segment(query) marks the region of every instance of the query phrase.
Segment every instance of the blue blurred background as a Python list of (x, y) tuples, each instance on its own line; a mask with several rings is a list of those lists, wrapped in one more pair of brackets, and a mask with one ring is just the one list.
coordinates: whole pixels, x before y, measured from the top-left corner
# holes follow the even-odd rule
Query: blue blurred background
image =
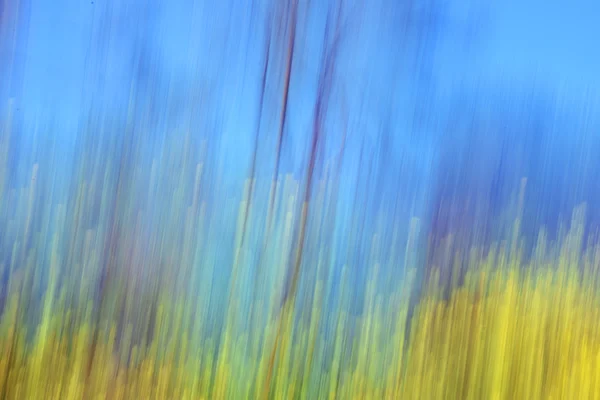
[[(136, 165), (149, 165), (168, 142), (193, 147), (203, 154), (213, 213), (223, 212), (217, 205), (225, 198), (241, 196), (244, 181), (251, 173), (254, 154), (256, 158), (255, 176), (269, 181), (276, 171), (303, 180), (307, 176), (319, 79), (323, 72), (324, 58), (336, 37), (333, 21), (339, 21), (339, 37), (324, 112), (315, 174), (324, 175), (327, 165), (339, 164), (341, 207), (369, 233), (382, 224), (402, 226), (400, 243), (409, 241), (411, 217), (418, 220), (418, 260), (438, 262), (430, 250), (452, 232), (458, 243), (489, 242), (507, 236), (517, 215), (522, 215), (522, 231), (533, 245), (542, 226), (553, 238), (578, 204), (587, 202), (587, 225), (600, 222), (600, 191), (596, 184), (600, 171), (599, 74), (600, 5), (590, 0), (553, 1), (511, 0), (500, 2), (445, 0), (300, 0), (286, 116), (282, 137), (280, 165), (276, 167), (277, 144), (282, 113), (288, 21), (283, 3), (260, 0), (214, 1), (1, 0), (0, 5), (0, 107), (3, 124), (10, 122), (10, 139), (6, 153), (8, 187), (27, 185), (34, 162), (52, 169), (51, 175), (70, 176), (83, 147), (93, 144), (107, 157), (121, 151), (133, 171)], [(69, 180), (56, 178), (47, 201), (68, 202)], [(347, 257), (363, 261), (365, 249), (353, 248)], [(344, 247), (344, 221), (338, 221), (340, 248)], [(517, 204), (521, 189), (525, 192), (522, 205)], [(266, 69), (264, 95), (260, 87)], [(265, 69), (268, 42), (270, 56)]]

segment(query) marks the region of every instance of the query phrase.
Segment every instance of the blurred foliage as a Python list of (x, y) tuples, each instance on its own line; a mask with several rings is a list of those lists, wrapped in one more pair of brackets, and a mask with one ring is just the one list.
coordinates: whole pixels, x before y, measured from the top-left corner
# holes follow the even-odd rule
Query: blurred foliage
[[(339, 251), (333, 251), (323, 232), (341, 233), (324, 208), (335, 203), (335, 179), (320, 179), (311, 211), (311, 226), (301, 282), (291, 313), (283, 313), (280, 304), (286, 285), (285, 270), (295, 242), (293, 222), (304, 208), (297, 205), (299, 183), (289, 177), (280, 186), (272, 232), (259, 228), (264, 215), (258, 202), (246, 207), (251, 181), (247, 181), (241, 202), (227, 201), (218, 214), (236, 228), (228, 234), (208, 216), (200, 194), (202, 168), (184, 149), (176, 147), (148, 170), (130, 169), (131, 177), (108, 173), (116, 166), (101, 167), (100, 158), (83, 158), (72, 206), (45, 208), (39, 197), (40, 177), (45, 174), (35, 164), (29, 186), (2, 196), (4, 232), (3, 251), (12, 253), (2, 265), (4, 307), (0, 324), (0, 391), (2, 398), (29, 399), (148, 398), (166, 399), (285, 398), (593, 398), (600, 392), (596, 386), (600, 345), (598, 294), (600, 247), (593, 242), (584, 247), (584, 208), (575, 210), (570, 230), (553, 243), (547, 243), (543, 230), (531, 257), (524, 257), (518, 218), (508, 239), (485, 250), (476, 247), (452, 254), (451, 290), (447, 293), (435, 265), (414, 308), (409, 307), (416, 265), (412, 259), (414, 241), (409, 238), (401, 252), (393, 235), (381, 228), (370, 236), (364, 292), (359, 310), (354, 310), (360, 273), (349, 257), (337, 276), (334, 268)], [(143, 195), (153, 196), (157, 187), (164, 187), (162, 201), (168, 205), (148, 219), (142, 212), (154, 203), (145, 203)], [(139, 175), (146, 173), (151, 181), (165, 179), (161, 185), (119, 190), (125, 184), (144, 182)], [(232, 263), (224, 281), (227, 290), (218, 289), (225, 259)], [(116, 216), (95, 218), (98, 228), (89, 228), (91, 210)], [(350, 243), (365, 242), (364, 236), (351, 227)], [(233, 232), (231, 248), (219, 241)], [(217, 261), (224, 245), (231, 257)], [(242, 243), (243, 229), (249, 229), (249, 241)], [(242, 224), (246, 211), (252, 214), (246, 227)], [(112, 274), (102, 275), (102, 267), (113, 268)], [(390, 279), (401, 265), (400, 279)], [(101, 262), (105, 248), (112, 257)], [(7, 204), (13, 204), (15, 212), (9, 215)], [(417, 220), (408, 231), (416, 234)], [(184, 183), (193, 176), (194, 186)], [(167, 156), (182, 153), (183, 159)]]

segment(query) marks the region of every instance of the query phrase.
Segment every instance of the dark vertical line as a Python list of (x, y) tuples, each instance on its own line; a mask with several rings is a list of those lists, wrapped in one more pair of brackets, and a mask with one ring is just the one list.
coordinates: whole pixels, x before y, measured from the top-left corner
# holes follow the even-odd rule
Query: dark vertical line
[(276, 156), (273, 176), (274, 178), (274, 187), (270, 195), (268, 212), (267, 231), (269, 231), (273, 215), (273, 211), (280, 165), (283, 137), (288, 114), (289, 92), (291, 77), (292, 66), (294, 57), (297, 18), (298, 0), (292, 0), (292, 7), (290, 17), (290, 32), (288, 40), (284, 84), (282, 96), (282, 105), (279, 122), (276, 150)]
[(325, 28), (325, 37), (322, 56), (323, 62), (319, 76), (317, 96), (314, 110), (313, 127), (313, 133), (310, 148), (307, 176), (305, 183), (301, 219), (299, 223), (299, 230), (293, 263), (291, 267), (291, 283), (285, 291), (281, 308), (282, 315), (278, 315), (279, 319), (275, 342), (270, 355), (266, 380), (263, 390), (263, 398), (267, 397), (269, 393), (276, 356), (283, 330), (283, 325), (287, 320), (287, 314), (294, 308), (303, 254), (303, 249), (305, 240), (307, 223), (314, 176), (314, 172), (321, 129), (322, 119), (324, 112), (323, 105), (328, 103), (332, 85), (333, 71), (339, 43), (339, 19), (341, 14), (338, 9), (336, 29), (336, 35), (330, 45), (329, 40), (330, 20), (331, 14), (328, 15)]

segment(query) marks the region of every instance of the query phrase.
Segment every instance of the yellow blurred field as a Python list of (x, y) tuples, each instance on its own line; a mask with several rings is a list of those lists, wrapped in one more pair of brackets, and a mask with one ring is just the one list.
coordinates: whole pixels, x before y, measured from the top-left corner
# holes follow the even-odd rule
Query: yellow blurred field
[[(291, 313), (274, 311), (266, 327), (254, 326), (251, 330), (239, 329), (230, 321), (220, 337), (204, 338), (194, 337), (192, 308), (180, 297), (158, 290), (159, 304), (152, 341), (132, 343), (133, 327), (130, 323), (117, 341), (118, 314), (105, 313), (100, 321), (93, 322), (90, 303), (79, 311), (65, 307), (65, 293), (54, 296), (52, 283), (44, 301), (41, 322), (33, 326), (25, 322), (22, 293), (26, 288), (28, 269), (15, 276), (0, 326), (0, 387), (2, 399), (245, 399), (264, 398), (287, 399), (399, 399), (585, 399), (600, 398), (600, 306), (597, 288), (600, 247), (589, 246), (581, 255), (582, 232), (575, 224), (570, 233), (562, 238), (560, 245), (546, 245), (542, 236), (529, 263), (521, 261), (520, 252), (508, 252), (505, 246), (494, 247), (485, 257), (470, 253), (463, 284), (454, 286), (449, 297), (445, 298), (434, 274), (415, 309), (407, 333), (408, 296), (411, 279), (390, 298), (379, 295), (371, 284), (367, 289), (365, 310), (361, 317), (349, 315), (343, 303), (336, 314), (335, 329), (324, 335), (316, 334), (322, 321), (316, 299), (310, 318), (297, 318)], [(321, 290), (322, 282), (316, 282), (315, 294)], [(236, 314), (232, 305), (228, 313)], [(95, 328), (98, 333), (93, 344)]]

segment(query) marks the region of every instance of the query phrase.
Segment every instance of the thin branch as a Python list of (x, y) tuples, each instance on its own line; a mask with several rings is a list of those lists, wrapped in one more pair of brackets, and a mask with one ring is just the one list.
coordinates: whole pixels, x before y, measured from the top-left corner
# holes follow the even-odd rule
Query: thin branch
[(285, 126), (287, 119), (288, 113), (289, 91), (291, 78), (291, 74), (294, 58), (295, 43), (297, 20), (298, 4), (298, 0), (292, 0), (292, 6), (289, 19), (290, 23), (290, 32), (288, 38), (285, 69), (284, 85), (282, 95), (282, 106), (279, 121), (276, 151), (276, 156), (273, 176), (274, 178), (274, 187), (270, 195), (267, 221), (267, 234), (270, 229), (273, 216), (275, 196), (280, 165), (282, 145)]
[(294, 309), (300, 272), (303, 256), (303, 249), (306, 236), (306, 229), (308, 218), (308, 213), (312, 191), (314, 175), (314, 168), (316, 163), (319, 140), (321, 133), (324, 115), (326, 111), (324, 106), (328, 104), (331, 92), (335, 62), (338, 52), (340, 40), (339, 29), (340, 13), (341, 4), (339, 3), (335, 32), (333, 41), (329, 44), (329, 39), (331, 19), (331, 12), (328, 16), (326, 23), (325, 39), (323, 49), (323, 62), (319, 76), (317, 96), (314, 110), (313, 127), (313, 133), (311, 141), (308, 166), (304, 189), (304, 195), (301, 218), (299, 225), (298, 238), (291, 268), (291, 282), (284, 294), (281, 313), (279, 317), (278, 327), (274, 345), (270, 355), (267, 375), (263, 391), (263, 398), (267, 397), (270, 389), (276, 355), (284, 328), (284, 324), (288, 319), (288, 314)]

